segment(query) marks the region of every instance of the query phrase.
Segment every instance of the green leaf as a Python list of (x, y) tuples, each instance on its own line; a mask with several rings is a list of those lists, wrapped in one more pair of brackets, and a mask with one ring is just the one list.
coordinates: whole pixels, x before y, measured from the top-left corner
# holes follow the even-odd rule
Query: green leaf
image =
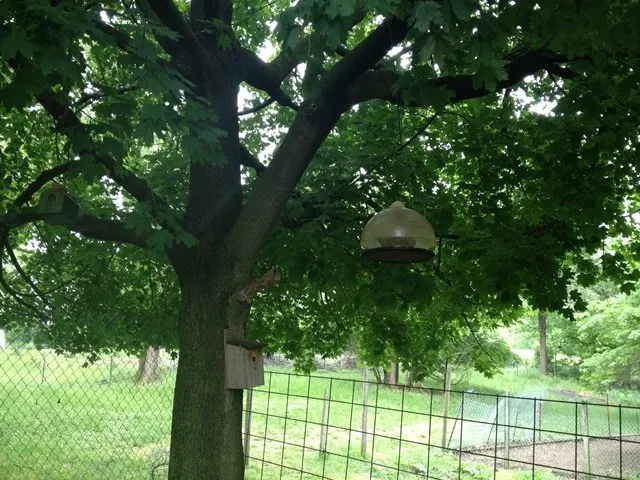
[(13, 59), (19, 53), (29, 58), (35, 53), (35, 46), (24, 33), (16, 29), (6, 33), (0, 37), (0, 55), (7, 59)]
[(327, 15), (330, 19), (334, 19), (340, 16), (345, 17), (349, 17), (355, 13), (356, 1), (354, 0), (329, 0), (328, 6), (327, 6), (325, 11)]
[(174, 236), (169, 232), (165, 230), (157, 230), (152, 233), (147, 240), (147, 245), (155, 251), (160, 253), (164, 252), (170, 248), (174, 240)]
[(98, 146), (101, 152), (110, 156), (117, 160), (120, 160), (125, 157), (126, 151), (123, 142), (113, 137), (105, 137)]
[(295, 49), (304, 37), (304, 33), (302, 27), (294, 26), (289, 32), (287, 39), (286, 44), (290, 49)]
[(475, 5), (468, 0), (447, 0), (447, 3), (456, 17), (461, 20), (465, 20), (469, 18)]
[(507, 73), (502, 62), (496, 59), (491, 59), (480, 64), (473, 78), (473, 83), (475, 88), (483, 88), (490, 92), (495, 92), (498, 81), (506, 80), (508, 77)]
[(186, 247), (191, 248), (197, 246), (199, 243), (198, 239), (193, 236), (187, 232), (183, 231), (176, 236), (176, 243), (185, 245)]
[(436, 26), (444, 24), (444, 19), (441, 5), (432, 0), (427, 0), (418, 2), (410, 18), (410, 23), (419, 33), (427, 33), (432, 25)]
[(232, 46), (233, 42), (231, 36), (230, 36), (226, 34), (220, 34), (218, 37), (218, 45), (224, 50), (229, 50)]

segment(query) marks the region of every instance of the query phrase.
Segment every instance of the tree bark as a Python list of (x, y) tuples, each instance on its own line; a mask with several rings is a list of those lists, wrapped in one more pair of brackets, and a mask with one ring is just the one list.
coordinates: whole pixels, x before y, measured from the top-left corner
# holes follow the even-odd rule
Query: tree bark
[(547, 316), (544, 312), (539, 312), (538, 315), (539, 346), (539, 370), (541, 375), (546, 376), (548, 373), (547, 343)]
[(177, 373), (173, 411), (169, 473), (169, 480), (240, 480), (244, 478), (244, 463), (241, 430), (242, 426), (242, 408), (243, 390), (225, 390), (224, 347), (224, 331), (227, 327), (235, 333), (243, 334), (245, 322), (248, 317), (249, 307), (232, 298), (235, 274), (233, 262), (223, 262), (220, 269), (214, 264), (207, 268), (196, 266), (187, 273), (179, 272), (182, 297), (179, 324), (179, 337), (180, 355)]
[(399, 364), (396, 362), (391, 362), (389, 370), (383, 370), (384, 374), (384, 383), (390, 385), (397, 385), (399, 378)]
[(138, 371), (136, 377), (136, 382), (144, 384), (151, 383), (157, 381), (160, 377), (160, 351), (152, 346), (149, 346), (146, 351), (139, 356), (139, 362)]

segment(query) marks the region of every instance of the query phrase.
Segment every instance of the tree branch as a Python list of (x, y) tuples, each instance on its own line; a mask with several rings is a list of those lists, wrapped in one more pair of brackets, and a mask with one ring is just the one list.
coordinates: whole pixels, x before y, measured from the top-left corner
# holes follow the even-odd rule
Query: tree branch
[(95, 21), (94, 25), (97, 30), (105, 34), (114, 40), (116, 44), (120, 49), (130, 53), (131, 51), (131, 38), (125, 33), (121, 31), (112, 25), (105, 22), (99, 21)]
[(40, 310), (35, 306), (21, 298), (20, 293), (15, 290), (10, 286), (5, 277), (3, 262), (3, 253), (7, 244), (8, 232), (0, 230), (0, 287), (12, 297), (18, 304), (31, 311), (37, 314), (40, 318), (44, 318), (44, 316)]
[(35, 283), (31, 278), (24, 270), (20, 264), (10, 244), (7, 236), (4, 243), (4, 247), (8, 254), (11, 262), (16, 270), (26, 283), (30, 286), (33, 291), (42, 301), (42, 302), (48, 306), (50, 305), (43, 292), (39, 289)]
[(86, 105), (94, 100), (100, 99), (112, 95), (120, 95), (135, 90), (139, 87), (136, 85), (125, 85), (115, 88), (110, 88), (106, 90), (98, 91), (86, 94), (82, 96), (74, 103), (73, 108), (78, 109), (84, 108)]
[(261, 110), (269, 106), (275, 102), (276, 101), (274, 98), (270, 97), (265, 100), (261, 102), (256, 105), (244, 110), (242, 110), (238, 112), (238, 116), (242, 116), (251, 114), (256, 113)]
[(28, 186), (16, 199), (13, 204), (17, 207), (20, 207), (30, 201), (33, 197), (46, 183), (67, 172), (72, 168), (74, 161), (70, 161), (44, 171), (31, 183)]
[[(118, 48), (127, 53), (136, 55), (135, 49), (132, 47), (133, 41), (129, 35), (121, 31), (112, 25), (101, 21), (95, 21), (94, 24), (95, 30), (101, 32), (113, 40)], [(156, 39), (164, 50), (171, 55), (177, 53), (177, 47), (175, 42), (169, 44), (166, 37), (156, 37)], [(169, 61), (159, 58), (156, 61), (159, 66), (164, 68), (168, 67)], [(89, 30), (90, 36), (96, 32)], [(104, 40), (101, 38), (97, 38), (98, 43), (99, 42)]]
[[(135, 3), (138, 8), (150, 23), (156, 22), (159, 25), (164, 25), (177, 33), (179, 32), (167, 25), (150, 4), (149, 0), (135, 0)], [(161, 35), (154, 31), (153, 33), (155, 38), (163, 49), (170, 55), (174, 55), (178, 53), (180, 49), (180, 43), (174, 38), (170, 38), (165, 35)]]
[[(348, 104), (352, 105), (375, 99), (381, 99), (396, 104), (418, 107), (430, 105), (416, 100), (405, 104), (400, 93), (395, 91), (394, 86), (401, 77), (398, 73), (390, 71), (367, 71), (353, 83), (348, 92)], [(542, 50), (528, 51), (508, 62), (505, 67), (507, 78), (497, 83), (496, 90), (500, 90), (511, 86), (521, 81), (527, 76), (546, 69), (554, 70), (558, 63), (566, 62), (568, 58)], [(480, 97), (492, 93), (485, 88), (474, 86), (474, 75), (462, 75), (458, 76), (447, 76), (434, 79), (425, 80), (424, 84), (426, 88), (447, 90), (453, 94), (448, 102), (453, 103), (468, 99)]]
[[(101, 164), (105, 167), (110, 177), (140, 203), (147, 204), (152, 215), (157, 218), (159, 213), (169, 213), (171, 209), (167, 202), (154, 192), (147, 182), (122, 165), (109, 156), (99, 153), (94, 146), (89, 133), (84, 125), (68, 105), (63, 104), (51, 90), (44, 90), (35, 97), (45, 109), (55, 120), (57, 129), (69, 137), (72, 141), (81, 138), (83, 144), (92, 146), (89, 150), (77, 152), (81, 154), (90, 154)], [(158, 220), (163, 226), (167, 226), (165, 222)]]
[[(298, 106), (281, 88), (281, 84), (290, 72), (263, 61), (253, 52), (247, 49), (241, 48), (238, 52), (238, 59), (242, 68), (242, 80), (253, 87), (265, 92), (272, 98), (281, 105), (289, 107), (298, 111)], [(291, 68), (295, 66), (293, 62)]]
[(77, 219), (63, 222), (52, 222), (48, 216), (37, 212), (37, 208), (24, 208), (19, 211), (11, 212), (0, 217), (0, 231), (5, 235), (9, 230), (23, 226), (33, 222), (42, 221), (49, 224), (62, 226), (70, 230), (81, 234), (86, 237), (104, 241), (111, 241), (130, 244), (146, 248), (147, 244), (146, 238), (136, 234), (133, 230), (129, 229), (121, 222), (114, 220), (100, 218), (90, 215), (81, 213)]
[(168, 28), (180, 35), (181, 39), (192, 57), (195, 68), (204, 72), (209, 62), (209, 57), (203, 46), (197, 38), (185, 19), (172, 0), (137, 0), (136, 2), (143, 11), (147, 10), (145, 4), (149, 5), (159, 21)]
[[(401, 42), (408, 32), (408, 27), (402, 20), (390, 19), (384, 21), (358, 45), (344, 56), (322, 81), (319, 97), (312, 102), (308, 101), (299, 111), (289, 130), (274, 155), (269, 167), (256, 183), (252, 194), (227, 238), (231, 256), (236, 256), (240, 262), (252, 265), (262, 247), (268, 231), (277, 220), (284, 205), (319, 148), (348, 106), (344, 87), (359, 77), (363, 72), (372, 67), (394, 46)], [(252, 57), (246, 57), (247, 72), (256, 75), (265, 72), (266, 84), (271, 88), (280, 86), (281, 77), (274, 67)]]
[(333, 92), (343, 89), (345, 85), (349, 85), (366, 71), (371, 68), (392, 48), (402, 42), (410, 29), (405, 21), (393, 17), (385, 20), (364, 40), (343, 57), (322, 80), (321, 87), (325, 92)]
[(255, 157), (252, 155), (244, 145), (240, 144), (239, 152), (241, 157), (239, 162), (246, 167), (254, 169), (259, 176), (266, 171), (267, 167), (263, 164)]
[(17, 292), (9, 285), (4, 276), (4, 270), (1, 264), (1, 257), (0, 259), (0, 285), (4, 291), (8, 293), (18, 304), (27, 309), (35, 313), (38, 317), (42, 319), (46, 319), (46, 316), (35, 306), (21, 298), (19, 293)]

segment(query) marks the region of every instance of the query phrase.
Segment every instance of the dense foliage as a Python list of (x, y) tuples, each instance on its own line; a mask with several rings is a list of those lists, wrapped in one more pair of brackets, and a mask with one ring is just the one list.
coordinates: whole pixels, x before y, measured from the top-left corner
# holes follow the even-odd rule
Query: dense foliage
[[(594, 283), (597, 268), (591, 260), (608, 238), (630, 235), (629, 215), (640, 171), (637, 165), (640, 55), (640, 6), (634, 1), (311, 0), (255, 2), (243, 0), (102, 0), (3, 0), (0, 16), (0, 241), (3, 269), (2, 324), (39, 324), (51, 343), (63, 350), (135, 349), (152, 342), (180, 347), (172, 437), (170, 478), (242, 478), (240, 431), (242, 392), (224, 389), (224, 333), (242, 338), (246, 330), (289, 355), (306, 359), (313, 353), (334, 354), (355, 336), (372, 356), (392, 353), (423, 371), (446, 338), (465, 338), (495, 324), (524, 299), (534, 308), (570, 313), (584, 303), (572, 285)], [(365, 219), (398, 199), (429, 217), (441, 241), (431, 264), (393, 267), (367, 264), (360, 258), (358, 238)], [(37, 209), (39, 197), (55, 180), (80, 205), (80, 213), (55, 217)], [(606, 263), (607, 273), (624, 285), (638, 280), (625, 255), (614, 251)], [(280, 269), (283, 279), (252, 306), (254, 279), (271, 266)]]
[[(558, 375), (569, 374), (579, 376), (579, 380), (592, 387), (605, 391), (610, 388), (637, 388), (640, 384), (640, 371), (638, 362), (640, 358), (640, 294), (637, 290), (629, 294), (621, 293), (612, 283), (602, 282), (586, 290), (583, 294), (589, 303), (586, 310), (576, 315), (574, 321), (555, 314), (548, 315), (547, 345), (550, 355), (558, 366), (555, 370)], [(533, 321), (527, 318), (522, 327), (523, 336), (529, 346), (537, 340), (537, 329)]]

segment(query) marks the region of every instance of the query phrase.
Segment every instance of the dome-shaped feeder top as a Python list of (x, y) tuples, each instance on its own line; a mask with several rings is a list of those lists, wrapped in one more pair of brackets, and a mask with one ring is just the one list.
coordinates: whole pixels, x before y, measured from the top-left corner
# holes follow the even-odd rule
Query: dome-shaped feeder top
[(391, 206), (372, 217), (365, 226), (361, 236), (361, 244), (365, 258), (379, 262), (408, 263), (425, 261), (433, 257), (433, 249), (436, 244), (436, 237), (432, 226), (424, 217), (417, 212), (408, 208), (400, 201), (396, 201)]

